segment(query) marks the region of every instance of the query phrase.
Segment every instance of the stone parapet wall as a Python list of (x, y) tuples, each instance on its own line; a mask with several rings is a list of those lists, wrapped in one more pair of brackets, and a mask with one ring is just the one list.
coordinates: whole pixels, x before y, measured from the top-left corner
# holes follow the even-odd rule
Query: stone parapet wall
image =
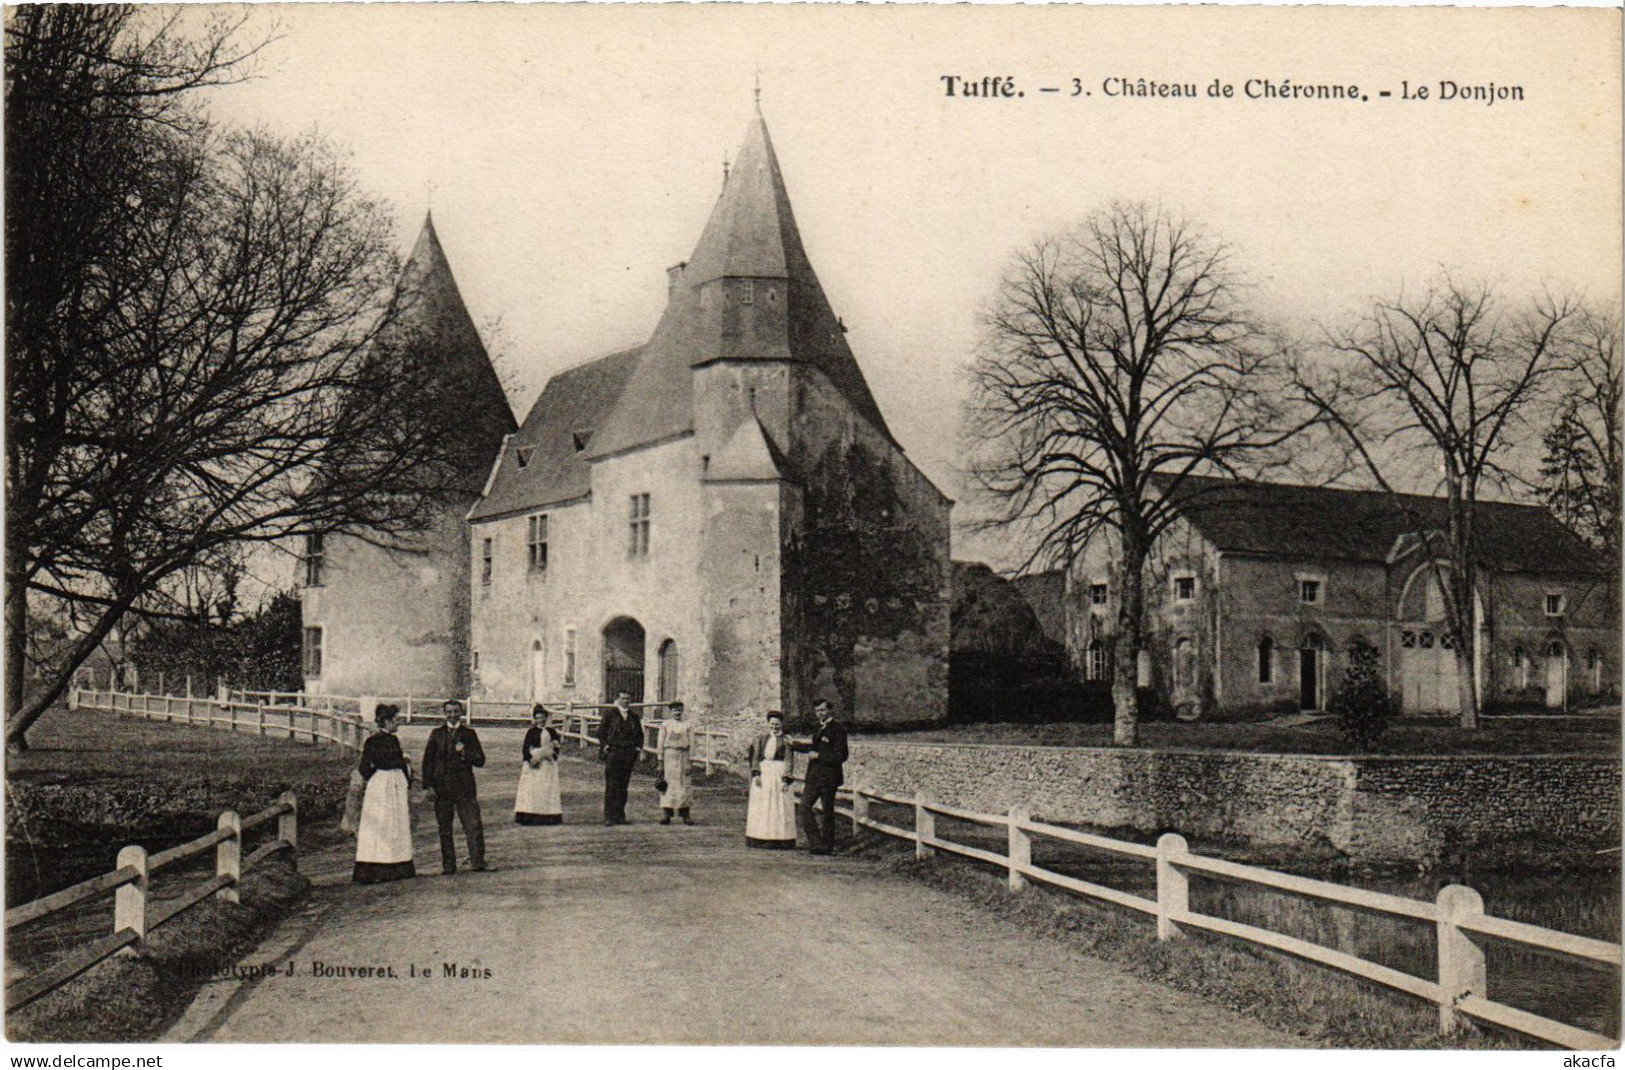
[(1620, 838), (1621, 766), (1617, 759), (1586, 757), (1473, 757), (1353, 758), (1223, 752), (853, 741), (846, 782), (889, 794), (925, 793), (937, 801), (987, 813), (1002, 813), (1017, 804), (1029, 804), (1040, 820), (1155, 833), (1175, 830), (1192, 837), (1231, 840), (1298, 853), (1340, 856), (1361, 864), (1434, 863), (1463, 852), (1490, 851), (1510, 842), (1540, 840), (1555, 851), (1616, 846)]

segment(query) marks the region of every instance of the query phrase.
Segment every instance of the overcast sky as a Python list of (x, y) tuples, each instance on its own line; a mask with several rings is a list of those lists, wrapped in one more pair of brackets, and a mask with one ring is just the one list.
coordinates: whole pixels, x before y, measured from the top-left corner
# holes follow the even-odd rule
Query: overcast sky
[[(429, 206), (470, 310), (506, 363), (512, 404), (521, 419), (552, 372), (647, 338), (664, 306), (666, 267), (689, 256), (752, 113), (755, 77), (807, 250), (894, 433), (925, 472), (956, 499), (968, 496), (956, 468), (958, 415), (980, 310), (1013, 249), (1116, 198), (1157, 198), (1233, 242), (1262, 311), (1302, 327), (1340, 318), (1363, 299), (1423, 280), (1439, 263), (1520, 290), (1548, 281), (1610, 295), (1620, 290), (1620, 17), (1612, 10), (928, 8), (374, 4), (361, 6), (281, 6), (253, 17), (280, 27), (253, 82), (212, 92), (216, 115), (296, 134), (315, 128), (348, 150), (362, 184), (395, 206), (404, 253)], [(1231, 102), (1105, 98), (1106, 77), (1236, 86)], [(1436, 87), (1440, 80), (1521, 85), (1523, 103), (1401, 102), (1401, 80)], [(1242, 99), (1247, 78), (1360, 85), (1366, 104)], [(1026, 98), (990, 100), (945, 96), (941, 75), (1013, 75)], [(955, 556), (987, 557), (986, 547), (961, 538)]]

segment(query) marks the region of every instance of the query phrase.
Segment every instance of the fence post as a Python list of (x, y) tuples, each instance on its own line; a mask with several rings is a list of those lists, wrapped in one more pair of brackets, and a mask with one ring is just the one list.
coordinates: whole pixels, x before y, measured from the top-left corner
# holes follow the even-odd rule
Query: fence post
[(855, 837), (859, 828), (866, 827), (869, 820), (869, 798), (862, 788), (854, 787), (852, 795), (853, 799), (853, 832)]
[(915, 851), (916, 859), (925, 859), (934, 856), (935, 852), (928, 844), (927, 840), (935, 839), (935, 815), (926, 808), (929, 800), (923, 793), (915, 792)]
[(236, 903), (240, 901), (239, 887), (241, 879), (241, 849), (242, 835), (240, 814), (228, 809), (220, 815), (217, 825), (218, 829), (229, 829), (233, 835), (218, 844), (216, 850), (216, 876), (229, 876), (232, 882), (215, 893), (224, 902)]
[(290, 809), (278, 817), (277, 834), (278, 839), (287, 843), (297, 859), (297, 796), (291, 791), (282, 794), (279, 798), (279, 802), (286, 804)]
[(1438, 911), (1437, 931), (1440, 1033), (1450, 1035), (1470, 1028), (1470, 1021), (1456, 1009), (1457, 1000), (1468, 995), (1486, 996), (1487, 973), (1484, 949), (1457, 923), (1483, 914), (1483, 901), (1477, 890), (1461, 885), (1449, 885), (1439, 891), (1436, 900)]
[(1188, 845), (1184, 837), (1175, 833), (1166, 833), (1159, 837), (1156, 847), (1157, 899), (1157, 937), (1161, 942), (1179, 937), (1182, 933), (1173, 917), (1189, 910), (1188, 877), (1177, 865), (1173, 859), (1187, 853)]
[[(132, 845), (121, 849), (116, 860), (116, 868), (134, 867), (140, 874), (137, 880), (115, 889), (113, 929), (114, 933), (129, 929), (134, 931), (140, 940), (144, 940), (147, 932), (148, 853), (142, 846)], [(126, 956), (135, 955), (134, 945), (120, 950), (120, 954)]]
[(1027, 888), (1028, 880), (1020, 867), (1031, 866), (1031, 837), (1022, 825), (1031, 820), (1030, 806), (1018, 805), (1010, 808), (1008, 812), (1008, 841), (1007, 852), (1009, 860), (1008, 887), (1010, 892), (1019, 892)]

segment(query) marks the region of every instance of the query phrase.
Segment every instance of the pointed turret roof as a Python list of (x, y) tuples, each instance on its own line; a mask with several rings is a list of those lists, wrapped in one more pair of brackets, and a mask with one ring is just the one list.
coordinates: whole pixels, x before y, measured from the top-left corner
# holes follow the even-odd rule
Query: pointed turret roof
[(430, 215), (426, 214), (424, 225), (397, 281), (391, 320), (380, 330), (376, 350), (387, 360), (420, 360), (431, 381), (423, 404), (438, 408), (437, 412), (402, 413), (402, 419), (448, 420), (446, 433), (458, 435), (458, 487), (479, 492), (504, 438), (517, 427), (503, 388), (460, 293)]
[[(801, 361), (819, 368), (861, 416), (889, 438), (889, 431), (804, 250), (766, 123), (757, 111), (700, 240), (686, 266), (675, 271), (667, 308), (645, 351), (645, 355), (605, 427), (594, 436), (589, 456), (598, 457), (668, 438), (693, 429), (692, 369), (717, 360)], [(718, 292), (702, 306), (701, 289), (724, 279), (768, 281), (773, 295), (744, 306), (735, 295)]]

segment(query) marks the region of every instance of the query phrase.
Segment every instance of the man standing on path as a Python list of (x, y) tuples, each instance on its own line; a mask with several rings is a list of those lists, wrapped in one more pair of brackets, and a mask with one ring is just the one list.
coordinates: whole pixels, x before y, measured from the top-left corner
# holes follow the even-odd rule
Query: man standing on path
[(440, 841), (443, 875), (450, 875), (456, 872), (456, 857), (452, 823), (454, 813), (463, 828), (468, 848), (470, 868), (476, 872), (493, 869), (486, 862), (483, 830), (473, 770), (484, 766), (485, 756), (476, 732), (462, 723), (464, 712), (462, 704), (454, 699), (443, 704), (444, 724), (431, 731), (422, 765), (427, 798), (434, 803)]
[(598, 737), (601, 755), (605, 765), (604, 825), (628, 824), (626, 807), (631, 776), (644, 742), (644, 733), (639, 713), (630, 706), (631, 694), (623, 690), (617, 694), (614, 706), (605, 713), (600, 722)]
[[(836, 789), (843, 783), (843, 765), (848, 756), (847, 736), (844, 727), (834, 720), (834, 711), (829, 700), (820, 700), (813, 709), (819, 723), (809, 742), (794, 745), (792, 749), (809, 755), (803, 791), (798, 807), (802, 825), (808, 838), (811, 853), (817, 855), (831, 855), (834, 847)], [(821, 821), (814, 821), (814, 803), (820, 804)]]

